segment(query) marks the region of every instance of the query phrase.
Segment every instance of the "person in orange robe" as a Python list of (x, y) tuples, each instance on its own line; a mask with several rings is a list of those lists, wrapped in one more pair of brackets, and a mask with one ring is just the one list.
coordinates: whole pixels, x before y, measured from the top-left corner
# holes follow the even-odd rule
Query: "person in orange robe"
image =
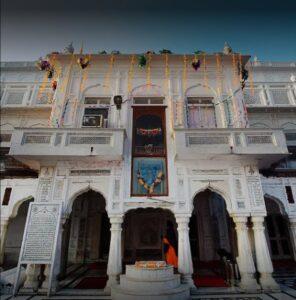
[(167, 264), (172, 265), (176, 268), (178, 267), (178, 258), (177, 256), (174, 248), (170, 243), (167, 237), (163, 237), (164, 250), (166, 262)]

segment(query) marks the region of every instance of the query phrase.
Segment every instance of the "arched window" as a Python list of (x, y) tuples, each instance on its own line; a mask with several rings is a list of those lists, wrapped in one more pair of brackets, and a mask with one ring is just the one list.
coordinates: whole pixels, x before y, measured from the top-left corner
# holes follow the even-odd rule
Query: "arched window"
[(213, 128), (217, 127), (217, 125), (215, 113), (215, 108), (212, 97), (187, 97), (187, 120), (188, 128)]

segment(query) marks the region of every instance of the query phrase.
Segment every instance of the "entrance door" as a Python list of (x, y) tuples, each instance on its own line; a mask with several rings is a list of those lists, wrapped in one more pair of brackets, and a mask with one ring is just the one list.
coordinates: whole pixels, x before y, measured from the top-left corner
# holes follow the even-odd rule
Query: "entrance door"
[(107, 280), (107, 266), (110, 241), (110, 225), (108, 216), (105, 207), (105, 200), (101, 194), (91, 190), (79, 196), (74, 201), (68, 230), (65, 229), (64, 244), (68, 251), (66, 252), (67, 261), (61, 265), (66, 265), (66, 272), (64, 272), (64, 280), (65, 284), (71, 281), (70, 288), (87, 289), (97, 289), (104, 288)]
[(139, 209), (133, 210), (127, 213), (124, 220), (123, 230), (124, 238), (124, 264), (132, 264), (140, 260), (164, 260), (162, 237), (169, 234), (175, 251), (177, 251), (177, 238), (176, 225), (174, 216), (170, 211), (161, 209), (145, 208), (147, 209)]
[(228, 285), (234, 275), (234, 266), (236, 254), (236, 240), (233, 225), (227, 212), (224, 199), (219, 195), (208, 190), (198, 194), (194, 200), (194, 209), (189, 226), (190, 230), (189, 232), (192, 256), (194, 268), (195, 282), (198, 286), (211, 286), (224, 287)]

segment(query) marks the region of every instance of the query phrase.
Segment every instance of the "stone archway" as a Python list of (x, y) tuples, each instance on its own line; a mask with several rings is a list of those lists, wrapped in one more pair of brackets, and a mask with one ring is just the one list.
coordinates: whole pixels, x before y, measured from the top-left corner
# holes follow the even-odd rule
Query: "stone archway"
[(35, 199), (31, 198), (22, 202), (18, 207), (13, 218), (9, 220), (5, 242), (4, 249), (3, 266), (2, 264), (3, 269), (9, 269), (17, 266), (20, 251), (24, 232), (25, 226), (29, 205)]
[(283, 204), (279, 200), (267, 195), (264, 197), (267, 214), (265, 221), (266, 234), (269, 250), (275, 271), (281, 271), (281, 269), (289, 268), (291, 264), (294, 265), (294, 272), (296, 267), (295, 262), (293, 262), (293, 251), (290, 238), (288, 224), (288, 220)]
[(193, 203), (193, 210), (189, 225), (189, 234), (194, 272), (195, 283), (199, 286), (227, 286), (234, 275), (235, 261), (235, 257), (237, 257), (237, 243), (234, 225), (227, 211), (225, 199), (217, 193), (207, 189), (197, 194), (196, 193)]
[(162, 241), (162, 237), (170, 235), (170, 240), (176, 252), (178, 251), (177, 236), (177, 227), (174, 215), (171, 211), (159, 208), (138, 208), (127, 212), (124, 218), (123, 229), (123, 265), (129, 264), (133, 264), (137, 261), (142, 260), (165, 260)]
[(73, 203), (71, 214), (64, 227), (62, 246), (62, 257), (61, 276), (62, 280), (61, 285), (64, 286), (70, 281), (72, 276), (74, 281), (66, 287), (81, 289), (97, 289), (104, 288), (107, 280), (107, 265), (109, 252), (110, 238), (110, 224), (106, 209), (106, 202), (104, 197), (99, 193), (92, 190), (89, 190), (76, 197)]

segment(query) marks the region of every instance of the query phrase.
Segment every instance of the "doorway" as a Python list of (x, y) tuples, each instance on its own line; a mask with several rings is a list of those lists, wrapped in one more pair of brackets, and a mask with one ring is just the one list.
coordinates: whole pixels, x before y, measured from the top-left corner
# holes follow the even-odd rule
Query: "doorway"
[(66, 225), (63, 236), (63, 249), (65, 250), (64, 261), (62, 261), (62, 269), (61, 276), (65, 287), (81, 289), (97, 289), (104, 288), (107, 280), (107, 265), (109, 252), (110, 238), (110, 225), (108, 216), (105, 208), (106, 204), (104, 197), (99, 193), (92, 190), (89, 190), (76, 198), (73, 204), (72, 211), (69, 220)]
[(218, 194), (209, 190), (207, 190), (197, 194), (194, 199), (194, 207), (191, 219), (189, 225), (190, 230), (189, 233), (194, 272), (194, 281), (197, 286), (214, 287), (226, 287), (231, 285), (236, 275), (235, 257), (237, 256), (236, 237), (234, 225), (226, 209), (226, 205), (224, 199)]

